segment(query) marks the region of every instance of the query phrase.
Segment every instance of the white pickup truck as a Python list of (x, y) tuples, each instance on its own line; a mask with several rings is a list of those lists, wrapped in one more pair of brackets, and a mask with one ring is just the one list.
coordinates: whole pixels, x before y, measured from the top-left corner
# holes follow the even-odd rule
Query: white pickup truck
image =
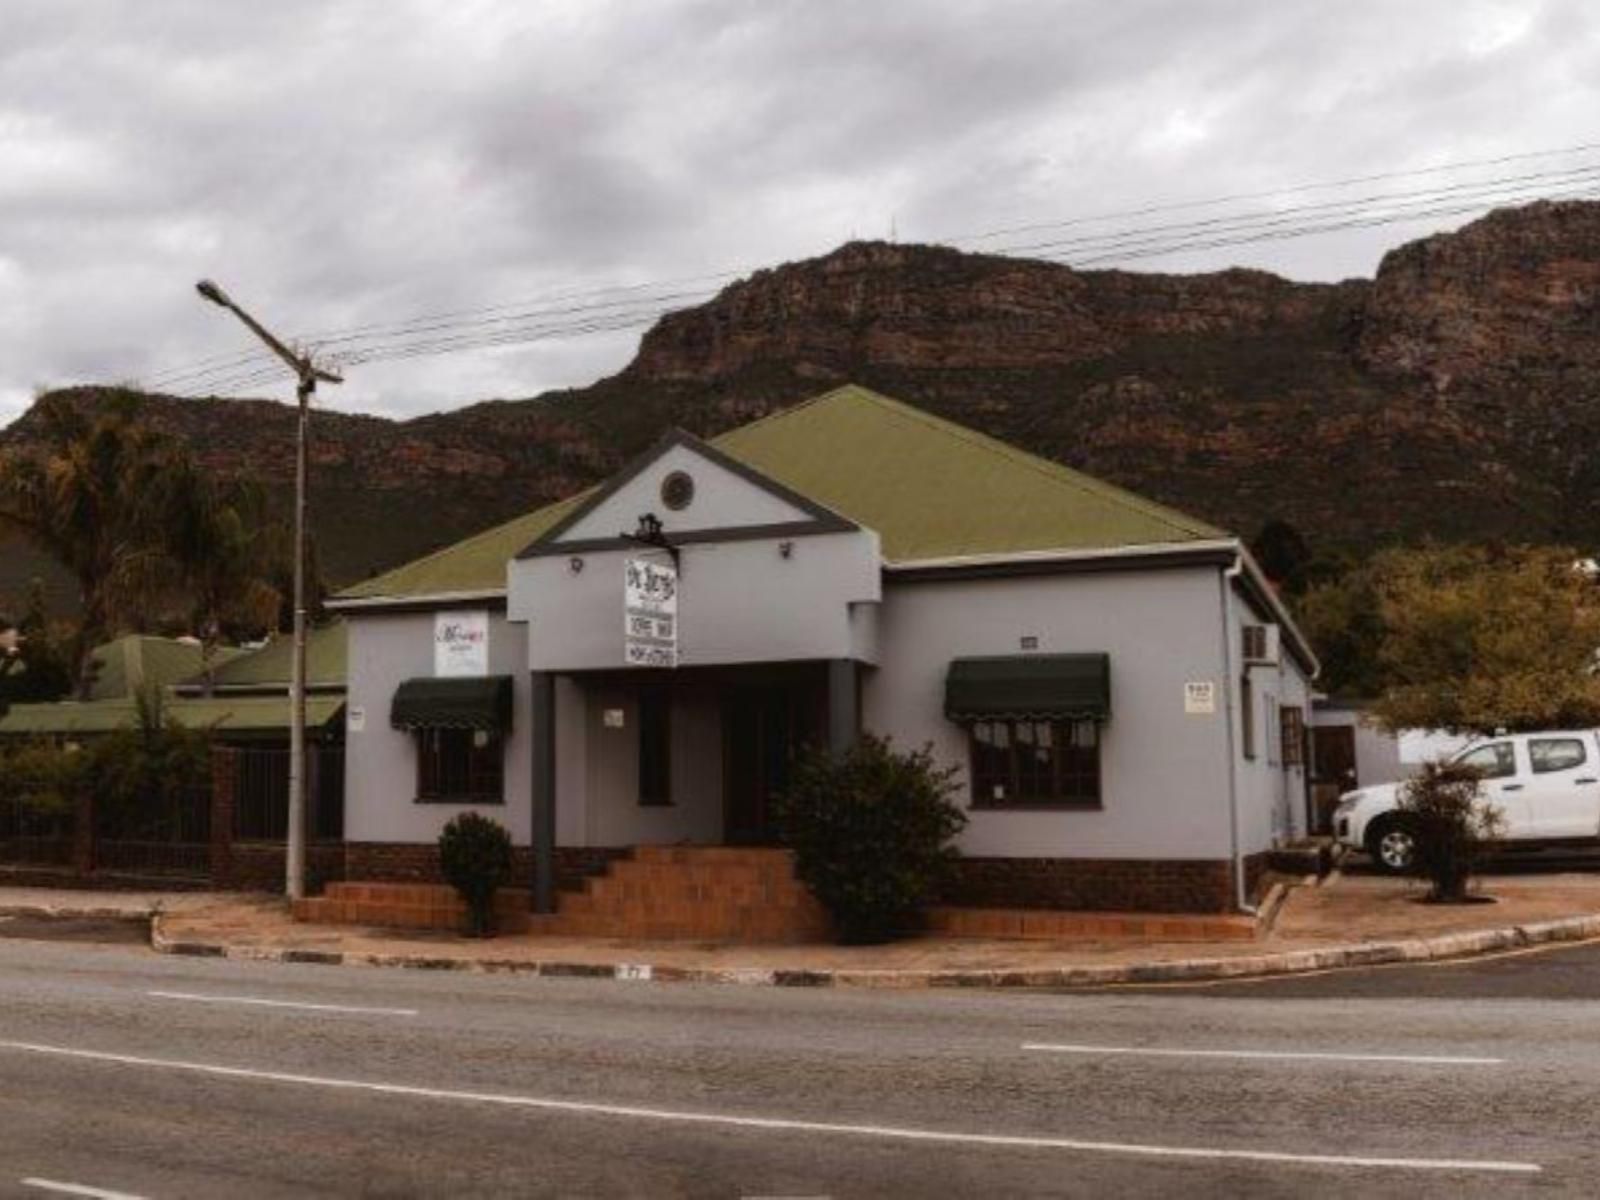
[[(1525, 845), (1584, 841), (1593, 844), (1600, 838), (1600, 739), (1594, 729), (1505, 735), (1474, 742), (1449, 758), (1478, 769), (1483, 779), (1483, 802), (1499, 811), (1504, 841)], [(1398, 809), (1402, 782), (1363, 788), (1344, 794), (1331, 819), (1337, 842), (1366, 851), (1381, 870), (1397, 874), (1411, 868), (1416, 853), (1415, 840), (1405, 814)]]

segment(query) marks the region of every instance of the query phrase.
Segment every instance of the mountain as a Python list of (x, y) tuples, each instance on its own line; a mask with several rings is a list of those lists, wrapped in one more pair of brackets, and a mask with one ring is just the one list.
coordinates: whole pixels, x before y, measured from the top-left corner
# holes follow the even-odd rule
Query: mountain
[[(708, 436), (846, 380), (860, 382), (1250, 535), (1269, 517), (1290, 521), (1316, 546), (1358, 549), (1410, 538), (1565, 540), (1592, 546), (1600, 505), (1600, 460), (1589, 451), (1600, 431), (1600, 203), (1540, 202), (1398, 247), (1384, 258), (1374, 279), (1313, 285), (1244, 269), (1192, 275), (1073, 270), (1061, 265), (919, 245), (852, 242), (823, 257), (756, 272), (702, 305), (667, 315), (648, 331), (627, 368), (590, 386), (517, 401), (493, 401), (403, 422), (324, 411), (316, 413), (313, 499), (323, 567), (333, 583), (348, 583), (601, 478), (673, 423)], [(149, 397), (149, 419), (186, 439), (207, 466), (287, 492), (292, 474), (293, 410), (267, 401)], [(0, 554), (0, 599), (39, 565), (16, 551)], [(28, 415), (0, 433), (0, 447), (29, 440)]]

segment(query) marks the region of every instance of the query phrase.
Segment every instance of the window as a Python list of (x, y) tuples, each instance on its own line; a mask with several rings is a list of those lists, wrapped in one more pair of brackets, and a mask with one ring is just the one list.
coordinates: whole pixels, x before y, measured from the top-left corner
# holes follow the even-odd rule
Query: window
[(1477, 769), (1483, 779), (1505, 778), (1515, 775), (1515, 762), (1513, 746), (1510, 741), (1501, 741), (1471, 748), (1457, 757), (1456, 763)]
[(1284, 705), (1280, 710), (1282, 755), (1281, 760), (1285, 769), (1301, 767), (1304, 763), (1305, 741), (1306, 743), (1303, 706)]
[(665, 806), (671, 804), (671, 695), (666, 689), (652, 688), (641, 692), (639, 698), (639, 744), (638, 748), (639, 780), (638, 802), (642, 806)]
[(1581, 740), (1574, 738), (1550, 739), (1537, 738), (1528, 740), (1528, 749), (1533, 773), (1550, 773), (1573, 769), (1583, 764), (1586, 759), (1585, 750)]
[(1241, 744), (1244, 757), (1248, 760), (1254, 760), (1256, 756), (1255, 730), (1254, 692), (1250, 676), (1247, 670), (1241, 677), (1240, 686)]
[(1281, 730), (1279, 709), (1274, 695), (1268, 694), (1264, 698), (1264, 728), (1266, 748), (1266, 762), (1269, 767), (1278, 766), (1281, 758), (1280, 752)]
[(970, 762), (973, 806), (981, 808), (1092, 806), (1100, 804), (1099, 725), (1091, 720), (989, 720), (973, 722), (969, 730)]
[(418, 749), (418, 801), (427, 802), (462, 803), (503, 803), (503, 775), (504, 741), (498, 732), (478, 729), (424, 728), (416, 730)]

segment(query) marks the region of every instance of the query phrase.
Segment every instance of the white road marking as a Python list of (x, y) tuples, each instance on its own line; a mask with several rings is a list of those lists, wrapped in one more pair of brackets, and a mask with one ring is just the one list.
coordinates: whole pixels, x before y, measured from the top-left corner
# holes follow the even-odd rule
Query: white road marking
[(1467, 1066), (1502, 1065), (1506, 1060), (1494, 1057), (1413, 1055), (1409, 1054), (1374, 1054), (1285, 1051), (1265, 1051), (1238, 1049), (1194, 1049), (1108, 1046), (1087, 1044), (1024, 1043), (1021, 1048), (1026, 1051), (1072, 1054), (1121, 1055), (1168, 1057), (1227, 1058), (1258, 1060), (1297, 1060)]
[(911, 1127), (839, 1123), (653, 1108), (498, 1093), (453, 1090), (281, 1072), (140, 1056), (0, 1039), (0, 1050), (245, 1080), (263, 1081), (409, 1098), (465, 1102), (542, 1111), (625, 1118), (666, 1123), (774, 1131), (843, 1135), (913, 1142), (1064, 1151), (1185, 1160), (1235, 1161), (1302, 1166), (1427, 1171), (1463, 1171), (1508, 1174), (1538, 1174), (1543, 1168), (1537, 1163), (1480, 1159), (1446, 1159), (1306, 1154), (1260, 1150), (1170, 1146), (1054, 1137), (971, 1133)]
[(97, 1200), (142, 1200), (144, 1199), (131, 1193), (102, 1189), (89, 1186), (34, 1177), (20, 1179), (22, 1185), (59, 1194), (93, 1198)]
[(210, 1003), (233, 1004), (312, 1011), (372, 1015), (417, 1016), (419, 1011), (414, 1009), (356, 1006), (275, 1000), (262, 998), (212, 995), (182, 992), (152, 990), (145, 993), (149, 996), (166, 999)]

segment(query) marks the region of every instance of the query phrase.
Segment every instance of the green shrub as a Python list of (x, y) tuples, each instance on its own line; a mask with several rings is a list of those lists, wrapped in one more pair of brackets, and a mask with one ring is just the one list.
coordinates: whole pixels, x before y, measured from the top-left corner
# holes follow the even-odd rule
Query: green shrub
[(24, 813), (41, 818), (60, 818), (72, 813), (87, 784), (89, 763), (88, 756), (77, 750), (64, 748), (45, 741), (35, 741), (0, 749), (0, 801), (18, 806)]
[(851, 943), (880, 943), (915, 929), (957, 853), (951, 842), (966, 824), (965, 814), (950, 798), (958, 790), (957, 769), (936, 767), (929, 747), (909, 753), (896, 752), (887, 740), (866, 734), (841, 759), (819, 752), (807, 753), (797, 762), (788, 791), (776, 804), (777, 823), (783, 842), (795, 851), (797, 873), (829, 912), (840, 940)]
[(457, 816), (446, 825), (439, 838), (441, 866), (444, 877), (460, 896), (467, 909), (469, 935), (487, 937), (494, 933), (494, 896), (511, 871), (512, 851), (510, 836), (501, 825), (479, 814), (468, 812)]
[(1426, 762), (1421, 773), (1401, 788), (1397, 808), (1416, 842), (1412, 873), (1431, 884), (1429, 900), (1440, 902), (1460, 902), (1466, 899), (1471, 875), (1478, 862), (1493, 848), (1504, 826), (1497, 810), (1481, 802), (1481, 776), (1476, 769), (1457, 763)]

